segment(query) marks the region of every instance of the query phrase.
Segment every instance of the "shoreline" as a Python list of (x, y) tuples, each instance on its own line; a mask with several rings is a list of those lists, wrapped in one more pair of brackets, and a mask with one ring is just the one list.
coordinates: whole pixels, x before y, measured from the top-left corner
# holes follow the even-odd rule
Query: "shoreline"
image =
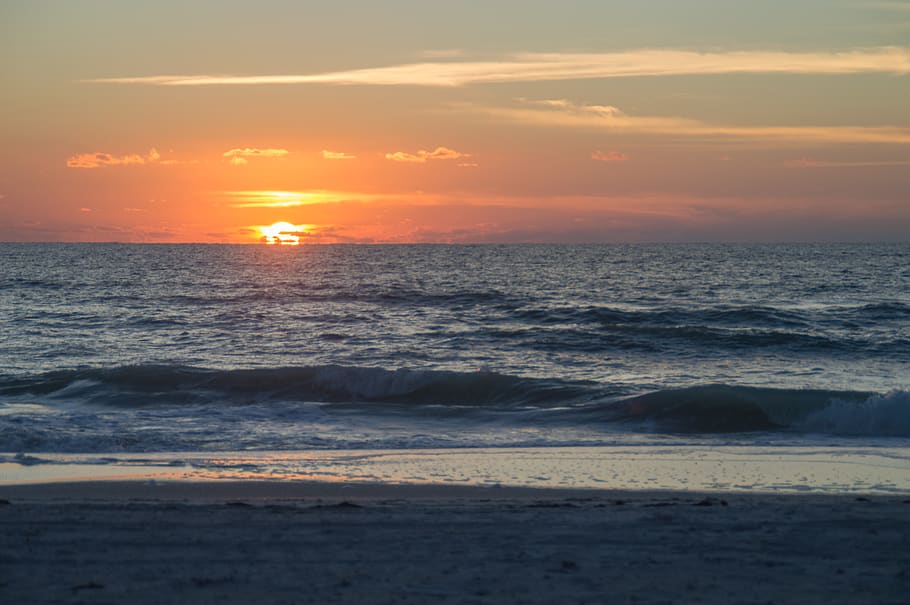
[(61, 480), (0, 485), (0, 500), (35, 504), (56, 503), (82, 504), (87, 503), (116, 504), (126, 502), (212, 504), (228, 501), (241, 501), (263, 505), (279, 502), (305, 503), (315, 501), (398, 502), (418, 505), (446, 503), (454, 504), (499, 502), (562, 501), (591, 502), (665, 500), (690, 501), (750, 500), (774, 502), (872, 501), (910, 504), (910, 494), (853, 492), (835, 493), (787, 492), (768, 490), (728, 490), (642, 489), (574, 487), (534, 487), (511, 485), (460, 485), (425, 483), (345, 482), (310, 480), (154, 479), (143, 478), (126, 478)]
[(885, 448), (745, 445), (725, 446), (690, 445), (667, 447), (662, 445), (614, 446), (591, 446), (376, 450), (321, 450), (60, 454), (0, 454), (0, 487), (30, 484), (81, 481), (145, 481), (158, 484), (174, 482), (256, 482), (283, 484), (312, 483), (362, 485), (440, 485), (489, 489), (499, 487), (639, 491), (902, 495), (910, 495), (910, 447)]
[(610, 497), (614, 494), (640, 493), (644, 495), (668, 495), (676, 493), (668, 490), (657, 490), (634, 492), (585, 488), (557, 488), (535, 487), (431, 484), (353, 483), (321, 481), (243, 480), (151, 480), (140, 478), (41, 482), (0, 485), (0, 499), (38, 503), (60, 502), (67, 503), (118, 503), (127, 501), (150, 502), (164, 502), (177, 501), (194, 504), (209, 504), (226, 500), (265, 503), (288, 501), (304, 503), (311, 500), (396, 501), (415, 503), (524, 500), (590, 499)]

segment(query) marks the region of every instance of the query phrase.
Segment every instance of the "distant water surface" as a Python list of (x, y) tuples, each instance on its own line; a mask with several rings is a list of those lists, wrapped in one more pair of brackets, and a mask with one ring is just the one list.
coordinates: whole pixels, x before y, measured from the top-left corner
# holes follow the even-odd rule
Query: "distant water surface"
[(821, 444), (904, 447), (910, 442), (910, 244), (792, 245), (264, 246), (69, 244), (0, 244), (0, 452), (142, 452), (646, 444)]

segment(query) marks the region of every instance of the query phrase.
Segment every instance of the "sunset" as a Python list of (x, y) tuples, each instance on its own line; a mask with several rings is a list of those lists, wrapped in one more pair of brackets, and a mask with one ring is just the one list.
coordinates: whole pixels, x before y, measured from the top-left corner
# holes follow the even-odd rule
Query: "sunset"
[(260, 241), (269, 244), (299, 245), (304, 238), (308, 236), (308, 225), (296, 225), (286, 222), (277, 222), (271, 225), (257, 227), (262, 234)]
[(848, 604), (905, 602), (910, 584), (910, 0), (609, 0), (315, 1), (301, 0), (6, 0), (0, 4), (0, 583), (0, 603), (457, 604)]
[[(695, 0), (651, 3), (584, 2), (570, 10), (517, 2), (436, 6), (407, 2), (349, 8), (273, 1), (263, 10), (237, 3), (13, 2), (3, 8), (4, 153), (0, 176), (0, 239), (8, 241), (78, 241), (255, 243), (259, 237), (250, 224), (312, 223), (321, 243), (737, 241), (903, 241), (910, 230), (910, 146), (908, 10), (905, 2), (824, 1), (747, 3)], [(322, 191), (297, 207), (225, 204), (226, 191)]]

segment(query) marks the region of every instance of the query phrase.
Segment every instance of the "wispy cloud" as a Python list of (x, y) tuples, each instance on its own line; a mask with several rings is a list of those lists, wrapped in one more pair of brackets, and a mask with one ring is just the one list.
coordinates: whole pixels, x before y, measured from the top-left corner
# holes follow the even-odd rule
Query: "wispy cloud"
[(219, 194), (228, 199), (230, 208), (282, 208), (321, 204), (360, 201), (358, 202), (370, 201), (381, 196), (354, 192), (326, 190), (288, 191), (254, 190), (242, 190), (240, 191), (224, 191)]
[(809, 142), (846, 143), (879, 143), (910, 144), (910, 128), (891, 126), (740, 126), (714, 124), (686, 118), (653, 116), (635, 116), (627, 114), (617, 107), (606, 105), (583, 105), (560, 99), (543, 101), (522, 101), (522, 106), (500, 107), (460, 106), (463, 111), (476, 112), (507, 121), (544, 126), (553, 126), (596, 129), (619, 133), (674, 136), (685, 137), (801, 143)]
[(385, 159), (397, 162), (420, 163), (424, 163), (431, 160), (454, 160), (464, 158), (470, 158), (471, 154), (461, 152), (441, 146), (432, 151), (422, 150), (418, 150), (415, 154), (399, 151), (385, 154)]
[(321, 158), (329, 160), (342, 160), (355, 159), (357, 155), (354, 155), (343, 152), (332, 151), (323, 149), (321, 152)]
[(66, 163), (67, 167), (72, 168), (91, 169), (122, 165), (165, 164), (172, 164), (177, 162), (173, 160), (162, 160), (160, 155), (157, 150), (152, 148), (147, 155), (131, 154), (119, 156), (103, 152), (84, 153), (75, 155), (66, 159)]
[(85, 82), (177, 86), (303, 84), (359, 85), (462, 86), (471, 84), (578, 79), (746, 73), (780, 73), (803, 74), (910, 73), (910, 49), (898, 46), (827, 52), (741, 51), (715, 52), (702, 52), (686, 50), (646, 49), (607, 53), (519, 53), (507, 55), (502, 60), (464, 62), (434, 61), (312, 74), (270, 75), (162, 75), (92, 79)]
[(248, 162), (248, 158), (281, 158), (286, 156), (290, 153), (285, 149), (276, 149), (268, 148), (264, 149), (254, 148), (234, 148), (223, 153), (222, 156), (229, 159), (230, 163), (235, 166), (246, 165)]
[[(477, 197), (467, 200), (463, 194), (447, 194), (418, 191), (407, 191), (380, 193), (357, 191), (315, 189), (295, 191), (242, 190), (219, 191), (213, 194), (231, 208), (287, 208), (303, 206), (347, 204), (361, 205), (370, 204), (380, 204), (384, 207), (391, 205), (426, 206), (434, 206), (449, 204), (471, 205), (475, 203), (484, 204), (491, 203), (489, 198)], [(503, 203), (501, 198), (496, 198), (495, 204)]]
[(910, 160), (889, 160), (867, 161), (837, 161), (819, 160), (812, 158), (801, 158), (783, 162), (785, 166), (793, 168), (847, 168), (854, 167), (858, 168), (867, 167), (887, 167), (910, 166)]
[(624, 162), (628, 160), (628, 156), (626, 154), (616, 151), (612, 151), (606, 152), (598, 150), (591, 154), (591, 158), (592, 160), (610, 163), (620, 162)]

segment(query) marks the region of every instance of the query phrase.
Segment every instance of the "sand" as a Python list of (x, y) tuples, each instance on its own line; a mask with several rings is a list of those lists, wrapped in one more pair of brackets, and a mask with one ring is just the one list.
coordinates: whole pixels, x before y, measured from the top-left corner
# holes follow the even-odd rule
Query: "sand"
[(907, 603), (910, 598), (910, 502), (906, 496), (840, 496), (584, 490), (338, 484), (307, 482), (188, 482), (108, 481), (0, 486), (0, 603), (360, 603)]

